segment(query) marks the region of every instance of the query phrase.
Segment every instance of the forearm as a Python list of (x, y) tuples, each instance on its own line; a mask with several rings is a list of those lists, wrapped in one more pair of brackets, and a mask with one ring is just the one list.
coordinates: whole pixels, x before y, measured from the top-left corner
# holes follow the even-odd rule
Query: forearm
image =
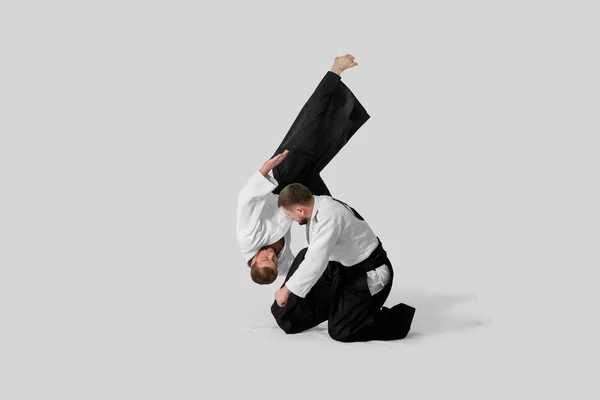
[(246, 204), (257, 200), (263, 198), (273, 191), (278, 185), (277, 181), (271, 177), (266, 175), (262, 175), (262, 172), (254, 172), (249, 180), (239, 193), (238, 198), (238, 208)]
[(288, 280), (285, 285), (288, 289), (297, 296), (304, 298), (321, 277), (326, 269), (329, 262), (328, 257), (314, 254), (312, 256), (307, 253), (307, 257), (302, 262), (292, 276)]

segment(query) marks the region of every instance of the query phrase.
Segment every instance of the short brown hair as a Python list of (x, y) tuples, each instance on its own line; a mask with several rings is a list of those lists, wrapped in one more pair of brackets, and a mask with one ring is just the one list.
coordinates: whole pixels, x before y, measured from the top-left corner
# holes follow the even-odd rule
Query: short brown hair
[(299, 183), (293, 183), (288, 185), (282, 189), (279, 195), (278, 202), (278, 207), (282, 207), (289, 210), (292, 206), (301, 205), (308, 206), (313, 199), (313, 195), (309, 189), (305, 186)]
[(277, 277), (277, 273), (276, 269), (268, 267), (259, 267), (255, 261), (251, 266), (250, 272), (251, 278), (255, 283), (262, 284), (270, 284), (274, 282)]

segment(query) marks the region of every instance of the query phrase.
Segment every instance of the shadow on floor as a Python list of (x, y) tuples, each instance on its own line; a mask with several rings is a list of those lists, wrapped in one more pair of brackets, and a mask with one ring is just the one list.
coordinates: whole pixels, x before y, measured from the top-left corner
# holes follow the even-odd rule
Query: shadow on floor
[(489, 320), (477, 315), (468, 315), (468, 313), (458, 313), (455, 309), (459, 306), (467, 305), (477, 300), (476, 294), (446, 294), (418, 291), (403, 291), (396, 293), (391, 293), (386, 303), (388, 307), (402, 302), (410, 305), (416, 308), (416, 311), (411, 330), (407, 338), (413, 338), (441, 334), (456, 331), (469, 330), (491, 324)]
[[(416, 312), (410, 332), (406, 339), (415, 339), (457, 331), (463, 331), (489, 325), (490, 320), (477, 315), (468, 315), (468, 313), (457, 313), (455, 308), (474, 302), (478, 297), (474, 294), (446, 294), (427, 292), (420, 290), (410, 290), (402, 289), (397, 292), (392, 291), (386, 302), (386, 306), (390, 307), (401, 302), (408, 304), (416, 308)], [(269, 323), (246, 328), (247, 331), (267, 331), (283, 333), (274, 321)], [(303, 333), (312, 335), (317, 334), (321, 337), (329, 339), (327, 332), (327, 323), (325, 322), (318, 326)]]

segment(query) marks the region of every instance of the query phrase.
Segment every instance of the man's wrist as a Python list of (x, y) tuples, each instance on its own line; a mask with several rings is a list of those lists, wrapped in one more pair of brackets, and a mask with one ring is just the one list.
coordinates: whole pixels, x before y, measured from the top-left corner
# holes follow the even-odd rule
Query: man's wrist
[(332, 67), (330, 71), (340, 76), (343, 71), (341, 68), (337, 67), (333, 66), (335, 67)]
[(264, 165), (263, 167), (259, 169), (259, 171), (262, 175), (266, 177), (269, 173), (271, 170), (270, 168), (266, 168)]
[(286, 286), (288, 285), (284, 285), (282, 288), (286, 294), (286, 296), (288, 296), (293, 292)]

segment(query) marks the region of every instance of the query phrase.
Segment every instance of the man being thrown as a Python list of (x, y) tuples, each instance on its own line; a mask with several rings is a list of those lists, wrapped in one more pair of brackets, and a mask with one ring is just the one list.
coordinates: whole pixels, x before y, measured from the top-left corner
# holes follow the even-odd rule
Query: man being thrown
[[(390, 292), (393, 278), (393, 269), (381, 242), (361, 216), (351, 207), (345, 203), (326, 195), (315, 195), (304, 185), (296, 183), (287, 186), (279, 193), (278, 206), (292, 219), (302, 225), (307, 224), (307, 237), (310, 245), (299, 253), (293, 263), (281, 288), (276, 292), (272, 312), (279, 326), (287, 333), (296, 333), (310, 328), (328, 319), (328, 332), (333, 339), (346, 342), (402, 339), (408, 334), (415, 311), (413, 307), (401, 303), (391, 308), (382, 307)], [(338, 269), (332, 266), (337, 263)]]
[(330, 71), (326, 73), (309, 99), (300, 112), (272, 158), (264, 163), (263, 167), (252, 175), (239, 194), (237, 209), (237, 238), (245, 260), (250, 268), (250, 275), (254, 282), (261, 284), (270, 284), (280, 275), (286, 274), (294, 258), (290, 248), (292, 220), (277, 207), (277, 196), (283, 187), (290, 183), (299, 182), (305, 185), (315, 194), (324, 195), (330, 194), (319, 174), (354, 134), (369, 118), (368, 114), (353, 94), (341, 80), (341, 72), (358, 65), (351, 54), (336, 57)]

